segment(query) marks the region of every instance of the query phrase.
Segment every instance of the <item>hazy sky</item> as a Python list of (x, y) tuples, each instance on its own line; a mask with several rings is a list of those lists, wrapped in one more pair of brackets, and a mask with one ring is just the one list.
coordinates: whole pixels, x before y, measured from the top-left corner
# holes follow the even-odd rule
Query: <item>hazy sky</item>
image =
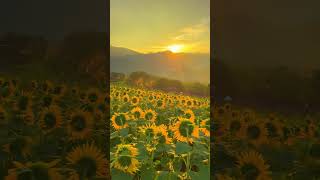
[(145, 53), (148, 52), (156, 52), (166, 50), (169, 45), (182, 45), (182, 52), (210, 52), (210, 0), (111, 0), (110, 5), (111, 10), (110, 15), (110, 23), (111, 45), (115, 46), (124, 47)]

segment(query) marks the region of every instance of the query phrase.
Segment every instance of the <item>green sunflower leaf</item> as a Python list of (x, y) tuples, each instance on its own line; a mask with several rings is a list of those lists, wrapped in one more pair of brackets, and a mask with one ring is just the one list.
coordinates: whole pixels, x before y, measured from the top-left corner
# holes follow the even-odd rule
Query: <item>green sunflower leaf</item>
[(177, 142), (176, 145), (176, 153), (178, 154), (182, 154), (190, 152), (192, 149), (187, 143)]

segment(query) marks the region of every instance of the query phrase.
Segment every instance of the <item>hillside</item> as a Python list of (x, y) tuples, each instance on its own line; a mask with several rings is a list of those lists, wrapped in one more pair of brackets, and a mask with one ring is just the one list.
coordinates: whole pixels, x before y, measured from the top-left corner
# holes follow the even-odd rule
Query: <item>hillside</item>
[[(210, 81), (210, 55), (208, 54), (177, 53), (175, 54), (168, 51), (147, 54), (137, 53), (128, 49), (111, 47), (111, 51), (110, 66), (111, 72), (116, 72), (129, 73), (137, 71), (144, 71), (151, 74), (158, 76), (185, 81), (194, 81), (198, 82), (207, 83)], [(123, 52), (118, 52), (121, 50)]]

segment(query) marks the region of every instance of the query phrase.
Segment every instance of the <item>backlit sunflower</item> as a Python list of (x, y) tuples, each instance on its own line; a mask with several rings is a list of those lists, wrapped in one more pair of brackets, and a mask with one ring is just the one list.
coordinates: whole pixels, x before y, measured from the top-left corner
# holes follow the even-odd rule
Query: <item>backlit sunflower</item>
[(269, 169), (269, 165), (266, 164), (262, 156), (258, 153), (254, 151), (248, 151), (250, 152), (245, 152), (241, 153), (239, 157), (236, 159), (238, 159), (237, 163), (237, 167), (239, 170), (241, 175), (241, 179), (250, 180), (271, 180), (270, 176), (269, 175), (270, 173), (268, 169)]
[(28, 162), (25, 164), (19, 162), (13, 161), (14, 168), (8, 170), (8, 176), (5, 177), (6, 180), (57, 180), (63, 180), (62, 176), (59, 172), (59, 168), (54, 167), (59, 163), (60, 160), (55, 160), (48, 163), (44, 162)]
[(100, 94), (98, 89), (91, 89), (87, 91), (87, 95), (86, 99), (87, 97), (86, 101), (90, 103), (97, 103), (100, 99), (101, 101), (101, 94)]
[(240, 131), (241, 132), (240, 136), (245, 139), (249, 142), (257, 146), (267, 142), (268, 131), (267, 130), (264, 125), (261, 121), (256, 120), (250, 122), (244, 123), (244, 125)]
[(139, 119), (143, 119), (145, 117), (145, 113), (143, 111), (140, 107), (136, 107), (131, 110), (131, 114), (132, 114), (134, 119), (136, 120)]
[(130, 120), (130, 118), (128, 114), (126, 113), (116, 113), (112, 116), (111, 120), (112, 126), (117, 130), (128, 127), (128, 122), (126, 121)]
[(72, 112), (70, 119), (69, 119), (67, 128), (70, 135), (70, 139), (73, 140), (79, 139), (83, 139), (87, 138), (91, 134), (93, 126), (93, 121), (92, 114), (91, 116), (88, 112), (78, 111), (73, 113)]
[(172, 130), (174, 133), (174, 138), (178, 140), (178, 141), (185, 142), (193, 143), (193, 137), (198, 138), (199, 136), (199, 127), (196, 126), (195, 123), (187, 119), (179, 117), (177, 122), (173, 125)]
[(140, 131), (147, 137), (152, 138), (156, 135), (157, 126), (156, 126), (153, 124), (149, 124), (139, 127)]
[(67, 89), (66, 85), (57, 85), (53, 87), (52, 90), (52, 95), (56, 96), (61, 97), (66, 93)]
[(61, 109), (57, 106), (53, 106), (49, 108), (44, 110), (45, 111), (41, 112), (40, 117), (39, 125), (43, 132), (47, 133), (52, 131), (53, 130), (62, 126), (62, 118), (60, 110)]
[(172, 138), (169, 137), (167, 129), (167, 126), (166, 126), (162, 124), (162, 125), (156, 127), (155, 130), (156, 134), (156, 138), (158, 141), (158, 143), (163, 144), (163, 143), (168, 144), (170, 144), (172, 142)]
[(131, 98), (131, 104), (134, 106), (138, 105), (140, 101), (140, 99), (136, 96), (135, 96)]
[(195, 117), (194, 112), (190, 109), (188, 109), (184, 111), (184, 116), (187, 120), (188, 119), (193, 122), (195, 121)]
[(157, 113), (151, 109), (147, 109), (149, 110), (146, 110), (144, 114), (145, 114), (144, 118), (149, 121), (154, 122), (155, 122), (155, 121), (157, 117)]
[(163, 99), (157, 99), (155, 102), (155, 107), (160, 109), (164, 109), (165, 107), (165, 103)]
[(93, 144), (87, 144), (89, 143), (73, 148), (71, 152), (68, 153), (66, 158), (68, 162), (68, 163), (74, 171), (70, 175), (69, 179), (90, 179), (94, 177), (106, 177), (108, 170), (107, 166), (108, 162), (106, 158), (105, 159), (105, 154)]
[(120, 144), (116, 146), (115, 159), (112, 163), (113, 167), (127, 173), (133, 174), (137, 172), (139, 168), (140, 164), (136, 157), (138, 154), (138, 150), (134, 145), (128, 144)]
[(185, 103), (185, 106), (188, 108), (192, 108), (193, 106), (193, 101), (191, 99), (187, 99)]
[(122, 101), (125, 103), (129, 102), (130, 100), (130, 99), (129, 95), (125, 95), (122, 97)]

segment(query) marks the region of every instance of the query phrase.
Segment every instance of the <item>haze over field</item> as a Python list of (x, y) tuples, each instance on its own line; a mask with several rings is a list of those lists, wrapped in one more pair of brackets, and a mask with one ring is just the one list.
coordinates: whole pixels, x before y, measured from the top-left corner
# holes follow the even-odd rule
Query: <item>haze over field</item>
[(111, 72), (121, 72), (126, 74), (137, 71), (143, 71), (153, 75), (175, 79), (183, 81), (194, 82), (209, 83), (210, 79), (210, 55), (201, 53), (173, 53), (169, 51), (165, 51), (156, 53), (141, 53), (131, 50), (124, 48), (115, 47), (111, 47), (111, 51), (110, 66)]

